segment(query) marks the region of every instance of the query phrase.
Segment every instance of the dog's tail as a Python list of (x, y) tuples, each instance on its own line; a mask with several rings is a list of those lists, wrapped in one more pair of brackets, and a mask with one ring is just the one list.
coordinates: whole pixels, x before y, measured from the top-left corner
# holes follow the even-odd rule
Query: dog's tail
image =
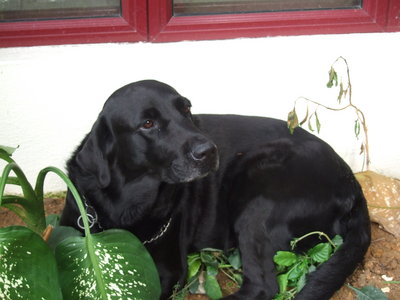
[(346, 279), (354, 270), (362, 260), (370, 244), (371, 236), (370, 222), (366, 202), (360, 186), (355, 181), (357, 191), (353, 207), (350, 210), (347, 219), (347, 226), (343, 244), (327, 262), (323, 264), (315, 271), (308, 276), (307, 283), (296, 297), (295, 300), (320, 300), (329, 299), (344, 283)]

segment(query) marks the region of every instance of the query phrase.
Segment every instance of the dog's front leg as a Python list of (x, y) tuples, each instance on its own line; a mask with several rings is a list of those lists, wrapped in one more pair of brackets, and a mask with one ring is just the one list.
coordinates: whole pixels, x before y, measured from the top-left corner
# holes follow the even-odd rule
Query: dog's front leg
[(266, 215), (263, 207), (263, 203), (259, 201), (253, 201), (253, 203), (248, 205), (244, 211), (240, 214), (236, 220), (234, 227), (242, 260), (243, 270), (243, 284), (238, 292), (222, 299), (225, 300), (254, 300), (258, 299), (263, 300), (272, 299), (278, 291), (278, 286), (276, 280), (276, 274), (273, 259), (275, 252), (268, 236), (267, 231), (265, 226), (266, 222)]

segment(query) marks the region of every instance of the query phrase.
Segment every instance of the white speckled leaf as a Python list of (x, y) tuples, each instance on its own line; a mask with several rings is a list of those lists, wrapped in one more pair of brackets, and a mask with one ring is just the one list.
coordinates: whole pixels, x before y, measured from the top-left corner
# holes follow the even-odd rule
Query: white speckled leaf
[(61, 291), (58, 279), (56, 262), (53, 253), (41, 237), (29, 229), (21, 226), (11, 226), (4, 228), (0, 228), (0, 299), (38, 299), (55, 300), (62, 299)]
[(65, 300), (72, 299), (132, 299), (153, 300), (159, 298), (161, 291), (157, 270), (151, 257), (145, 248), (135, 236), (127, 231), (114, 229), (84, 237), (70, 237), (56, 247), (56, 258), (59, 266), (63, 295)]

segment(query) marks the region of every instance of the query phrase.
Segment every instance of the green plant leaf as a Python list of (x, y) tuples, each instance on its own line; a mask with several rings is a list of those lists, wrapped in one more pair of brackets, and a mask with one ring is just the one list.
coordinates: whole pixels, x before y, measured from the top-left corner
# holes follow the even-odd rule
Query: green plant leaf
[(207, 265), (206, 267), (206, 271), (209, 276), (216, 276), (218, 273), (218, 267), (213, 266), (211, 265)]
[(218, 282), (215, 276), (211, 276), (206, 273), (205, 274), (205, 280), (204, 287), (207, 295), (213, 300), (222, 298), (222, 292)]
[(161, 289), (157, 271), (153, 261), (146, 249), (134, 235), (127, 231), (114, 229), (83, 237), (72, 237), (65, 240), (56, 247), (56, 257), (59, 267), (64, 299), (114, 299), (129, 298), (146, 300), (159, 298)]
[(301, 277), (303, 275), (308, 273), (308, 267), (309, 259), (305, 258), (307, 257), (302, 257), (302, 258), (298, 260), (296, 264), (288, 271), (288, 280), (295, 282), (297, 282)]
[(278, 251), (276, 255), (275, 255), (273, 259), (276, 264), (282, 266), (290, 266), (296, 263), (297, 261), (297, 256), (295, 253), (287, 251)]
[(338, 77), (336, 72), (334, 68), (332, 66), (329, 71), (329, 79), (327, 83), (327, 87), (330, 88), (334, 87), (332, 86), (337, 86), (338, 84)]
[(308, 121), (307, 126), (308, 124), (308, 129), (312, 132), (314, 132), (314, 130), (311, 123), (312, 115), (313, 117), (314, 113), (312, 113), (309, 118)]
[(298, 280), (296, 284), (296, 289), (297, 293), (299, 293), (305, 285), (306, 283), (306, 273), (303, 273)]
[(16, 226), (11, 226), (4, 228), (0, 228), (0, 299), (38, 299), (55, 300), (62, 299), (61, 289), (59, 283), (56, 262), (51, 250), (41, 237), (26, 227)]
[(196, 275), (198, 272), (201, 266), (201, 262), (199, 253), (195, 253), (193, 254), (188, 255), (188, 279), (189, 279)]
[(234, 275), (233, 273), (233, 277), (234, 281), (239, 285), (237, 286), (241, 286), (243, 282), (243, 277), (242, 273), (235, 273)]
[(187, 286), (189, 287), (189, 292), (193, 294), (197, 293), (200, 285), (199, 278), (198, 276), (194, 276), (188, 280)]
[[(36, 193), (27, 179), (24, 173), (18, 165), (13, 161), (7, 159), (7, 155), (5, 156), (4, 150), (0, 150), (0, 157), (10, 162), (4, 167), (0, 180), (0, 206), (4, 206), (16, 213), (27, 225), (30, 229), (39, 234), (40, 234), (46, 229), (45, 215), (43, 202), (43, 198), (37, 197)], [(11, 172), (15, 173), (16, 177), (11, 177), (13, 181), (17, 180), (22, 189), (23, 197), (19, 196), (8, 196), (4, 195), (4, 190)]]
[(361, 131), (361, 128), (360, 123), (358, 119), (356, 119), (355, 122), (354, 130), (356, 138), (358, 139), (359, 135)]
[(316, 124), (317, 132), (320, 133), (321, 124), (318, 117), (316, 110), (315, 112), (315, 120)]
[(287, 124), (291, 134), (294, 132), (295, 128), (299, 126), (298, 117), (295, 108), (293, 108), (293, 110), (288, 113), (287, 122)]
[(218, 267), (219, 264), (215, 256), (211, 253), (207, 252), (207, 250), (203, 249), (200, 253), (200, 257), (202, 262), (207, 266), (208, 265), (216, 267)]
[(341, 102), (342, 98), (344, 94), (344, 90), (345, 91), (343, 87), (343, 83), (341, 81), (340, 86), (340, 88), (337, 101), (338, 101), (339, 105)]
[(347, 286), (351, 288), (351, 289), (355, 291), (357, 295), (357, 300), (388, 300), (387, 296), (379, 289), (375, 287), (371, 286), (366, 286), (360, 289), (354, 287), (350, 285)]
[(335, 235), (333, 239), (332, 240), (332, 241), (336, 248), (335, 249), (336, 252), (343, 243), (343, 238), (339, 235)]
[(242, 266), (241, 256), (240, 255), (239, 248), (238, 250), (237, 248), (233, 250), (228, 257), (228, 260), (230, 264), (235, 270), (239, 270)]
[(326, 261), (330, 258), (332, 252), (332, 248), (330, 244), (328, 243), (319, 243), (307, 252), (307, 255), (314, 261), (320, 263), (322, 263)]
[(82, 236), (82, 233), (76, 229), (72, 227), (62, 226), (58, 226), (53, 228), (52, 232), (49, 239), (47, 243), (52, 250), (55, 251), (55, 249), (61, 242), (70, 237), (78, 236)]
[(282, 293), (286, 292), (288, 285), (288, 273), (284, 273), (277, 276), (277, 281), (279, 288), (279, 292)]
[(1, 150), (4, 151), (7, 155), (12, 156), (13, 153), (17, 150), (19, 146), (15, 147), (6, 146), (0, 145), (0, 152)]
[(60, 215), (56, 214), (51, 214), (47, 216), (46, 217), (46, 225), (53, 225), (51, 226), (55, 227), (59, 225), (60, 218)]

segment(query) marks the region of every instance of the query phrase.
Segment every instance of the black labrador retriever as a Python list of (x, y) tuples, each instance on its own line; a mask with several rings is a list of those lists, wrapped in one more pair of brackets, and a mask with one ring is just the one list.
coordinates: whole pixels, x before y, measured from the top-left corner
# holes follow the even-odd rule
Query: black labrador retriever
[[(290, 240), (313, 231), (323, 231), (331, 237), (338, 234), (344, 238), (344, 243), (331, 259), (308, 276), (307, 283), (295, 299), (329, 299), (362, 260), (370, 242), (370, 225), (366, 202), (361, 189), (348, 165), (324, 142), (300, 128), (290, 133), (285, 122), (269, 118), (228, 115), (192, 115), (190, 111), (191, 103), (171, 87), (156, 81), (148, 80), (130, 84), (119, 89), (111, 95), (90, 132), (84, 139), (67, 164), (68, 174), (88, 203), (88, 209), (98, 216), (93, 232), (116, 227), (131, 231), (144, 242), (156, 263), (162, 283), (162, 299), (168, 298), (177, 282), (182, 285), (186, 277), (186, 254), (208, 247), (223, 249), (238, 247), (242, 256), (244, 279), (242, 289), (224, 299), (271, 299), (278, 290), (273, 257), (276, 251), (288, 249)], [(60, 223), (77, 227), (78, 209), (69, 194)], [(316, 237), (303, 240), (299, 245), (300, 252), (321, 241)]]

